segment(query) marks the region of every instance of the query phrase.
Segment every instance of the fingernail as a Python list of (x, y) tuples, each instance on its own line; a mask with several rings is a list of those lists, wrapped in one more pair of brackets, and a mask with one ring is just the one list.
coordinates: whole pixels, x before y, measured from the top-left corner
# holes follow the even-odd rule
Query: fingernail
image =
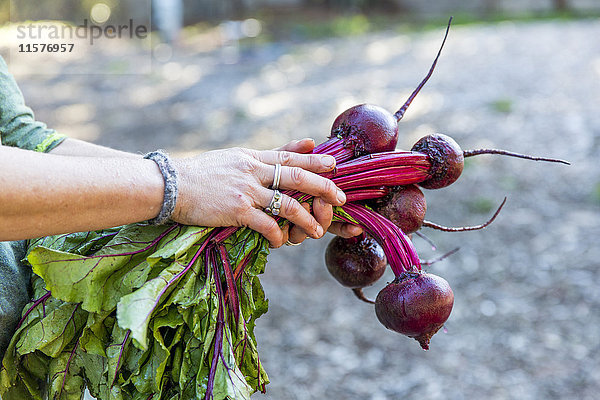
[(319, 238), (323, 236), (324, 232), (322, 226), (318, 225), (316, 229), (317, 236), (314, 238)]
[(338, 189), (337, 194), (337, 200), (342, 204), (344, 204), (346, 201), (346, 196), (345, 194), (342, 190)]
[(335, 164), (335, 158), (331, 156), (325, 156), (321, 158), (322, 165), (328, 168), (330, 168), (334, 166)]

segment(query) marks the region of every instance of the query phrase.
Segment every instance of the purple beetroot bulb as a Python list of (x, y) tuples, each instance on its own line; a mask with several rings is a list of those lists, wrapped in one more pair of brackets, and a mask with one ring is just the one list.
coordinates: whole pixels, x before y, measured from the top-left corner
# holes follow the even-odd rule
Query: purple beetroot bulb
[(337, 236), (331, 240), (326, 250), (325, 259), (328, 270), (335, 279), (341, 284), (346, 287), (353, 288), (362, 288), (373, 284), (384, 274), (387, 262), (384, 252), (380, 245), (372, 238), (364, 234), (350, 238), (344, 238)]
[(425, 197), (422, 191), (415, 185), (407, 185), (405, 186), (394, 187), (388, 195), (372, 202), (372, 206), (373, 210), (390, 220), (406, 234), (414, 233), (420, 229), (424, 220), (427, 208)]
[(463, 170), (464, 164), (464, 156), (462, 150), (455, 140), (448, 136), (443, 134), (431, 134), (422, 138), (412, 147), (412, 151), (419, 152), (428, 155), (431, 163), (430, 174), (430, 178), (418, 184), (427, 189), (436, 189), (448, 186), (457, 180), (460, 176)]
[(420, 272), (405, 272), (379, 292), (375, 304), (375, 311), (378, 319), (386, 328), (416, 339), (424, 350), (428, 350), (431, 337), (441, 328), (450, 315), (453, 306), (454, 298), (453, 292), (446, 280), (436, 275)]
[(338, 136), (344, 140), (345, 146), (354, 146), (355, 158), (362, 155), (394, 150), (398, 140), (398, 122), (392, 113), (381, 107), (369, 104), (361, 104), (352, 107), (340, 114), (335, 120), (331, 129), (331, 137)]

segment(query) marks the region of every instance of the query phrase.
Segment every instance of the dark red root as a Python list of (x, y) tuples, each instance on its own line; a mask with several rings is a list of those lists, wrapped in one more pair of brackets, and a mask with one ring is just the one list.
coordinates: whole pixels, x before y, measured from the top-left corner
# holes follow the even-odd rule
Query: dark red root
[(384, 274), (387, 264), (387, 260), (381, 246), (371, 237), (363, 233), (358, 236), (350, 238), (344, 238), (337, 236), (332, 239), (327, 248), (325, 254), (325, 261), (328, 270), (335, 279), (341, 284), (346, 287), (353, 288), (362, 288), (373, 284)]
[(418, 186), (414, 185), (399, 186), (391, 188), (389, 195), (373, 202), (372, 209), (391, 221), (397, 226), (406, 234), (416, 232), (420, 229), (426, 213), (427, 207), (425, 196)]
[(355, 157), (373, 153), (392, 151), (395, 149), (398, 139), (398, 125), (396, 120), (390, 112), (378, 106), (370, 104), (359, 104), (348, 109), (341, 113), (335, 120), (332, 126), (330, 138), (340, 138), (343, 142), (344, 148), (353, 151)]
[(459, 249), (458, 247), (436, 258), (429, 260), (425, 260), (421, 261), (421, 266), (430, 266), (440, 261), (441, 261), (457, 252)]
[(410, 150), (427, 155), (430, 163), (429, 174), (429, 178), (419, 183), (420, 186), (429, 189), (437, 189), (449, 186), (459, 178), (464, 168), (464, 160), (463, 151), (453, 138), (443, 134), (431, 134), (421, 138)]
[(447, 227), (425, 220), (423, 221), (422, 225), (430, 228), (439, 230), (447, 232), (459, 232), (479, 230), (484, 228), (491, 224), (499, 214), (506, 202), (507, 198), (505, 197), (503, 201), (491, 218), (483, 224), (473, 226), (463, 227)]
[(374, 304), (375, 304), (375, 301), (372, 300), (367, 298), (364, 294), (362, 290), (362, 288), (356, 288), (352, 289), (352, 290), (354, 294), (355, 294), (357, 298), (367, 303)]
[(431, 246), (433, 251), (437, 250), (437, 248), (434, 242), (428, 237), (419, 231), (415, 232), (414, 233), (422, 239), (426, 241)]
[(431, 337), (441, 328), (450, 315), (454, 300), (454, 295), (447, 281), (440, 277), (429, 273), (414, 272), (407, 272), (402, 274), (380, 291), (376, 299), (375, 308), (376, 315), (379, 320), (386, 328), (416, 339), (424, 350), (428, 350)]
[(551, 158), (539, 157), (501, 150), (495, 149), (477, 149), (475, 150), (467, 150), (463, 152), (463, 157), (469, 157), (484, 154), (493, 154), (509, 156), (519, 158), (537, 161), (541, 161), (561, 163), (569, 165), (571, 163), (565, 160)]
[(403, 105), (394, 115), (394, 116), (398, 122), (402, 119), (405, 112), (419, 92), (431, 76), (434, 70), (438, 60), (440, 56), (449, 32), (450, 26), (453, 18), (451, 17), (448, 22), (448, 23), (443, 41), (438, 51), (437, 55), (432, 64), (428, 73), (418, 86), (412, 93)]

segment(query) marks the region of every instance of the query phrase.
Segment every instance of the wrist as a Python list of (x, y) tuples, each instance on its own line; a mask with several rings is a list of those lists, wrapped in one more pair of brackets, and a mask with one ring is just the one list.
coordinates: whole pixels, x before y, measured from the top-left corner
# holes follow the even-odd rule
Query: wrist
[(163, 183), (162, 203), (156, 216), (148, 221), (151, 225), (160, 225), (171, 221), (176, 208), (178, 193), (178, 173), (174, 163), (167, 153), (162, 150), (158, 150), (146, 154), (143, 158), (151, 161), (155, 163), (162, 177)]

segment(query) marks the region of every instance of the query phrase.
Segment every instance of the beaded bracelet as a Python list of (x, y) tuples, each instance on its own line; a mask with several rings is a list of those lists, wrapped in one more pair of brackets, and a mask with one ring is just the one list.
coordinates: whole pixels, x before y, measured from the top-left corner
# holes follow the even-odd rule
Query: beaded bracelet
[(143, 155), (145, 159), (149, 159), (155, 162), (163, 176), (164, 184), (164, 195), (162, 207), (158, 215), (154, 218), (148, 221), (149, 224), (154, 225), (161, 225), (167, 223), (170, 219), (174, 211), (176, 203), (178, 191), (177, 182), (177, 172), (170, 158), (165, 151), (160, 149)]

